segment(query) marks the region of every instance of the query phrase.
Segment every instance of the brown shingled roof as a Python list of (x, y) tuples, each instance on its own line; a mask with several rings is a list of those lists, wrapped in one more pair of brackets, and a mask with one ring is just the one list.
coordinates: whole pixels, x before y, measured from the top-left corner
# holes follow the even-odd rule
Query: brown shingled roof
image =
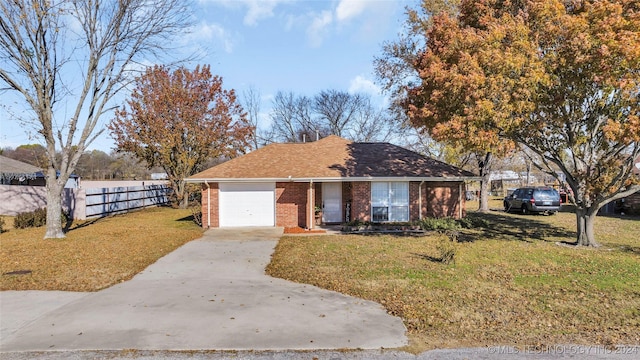
[(402, 177), (436, 177), (451, 178), (474, 177), (474, 174), (398, 146), (387, 143), (357, 143), (335, 136), (329, 136), (316, 142), (304, 143), (281, 143), (269, 145), (247, 154), (203, 171), (190, 177), (189, 181), (206, 180), (239, 179), (262, 179), (311, 178), (315, 179), (332, 178)]

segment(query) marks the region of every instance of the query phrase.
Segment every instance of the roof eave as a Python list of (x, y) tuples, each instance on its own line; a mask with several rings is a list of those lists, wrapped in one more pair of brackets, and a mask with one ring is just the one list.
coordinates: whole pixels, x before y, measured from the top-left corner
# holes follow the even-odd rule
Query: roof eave
[(436, 177), (426, 177), (422, 176), (410, 177), (377, 177), (369, 176), (367, 177), (296, 177), (274, 178), (187, 178), (184, 182), (191, 183), (221, 183), (236, 182), (245, 183), (268, 182), (333, 182), (356, 181), (414, 181), (437, 182), (481, 181), (481, 177), (477, 176), (458, 176)]

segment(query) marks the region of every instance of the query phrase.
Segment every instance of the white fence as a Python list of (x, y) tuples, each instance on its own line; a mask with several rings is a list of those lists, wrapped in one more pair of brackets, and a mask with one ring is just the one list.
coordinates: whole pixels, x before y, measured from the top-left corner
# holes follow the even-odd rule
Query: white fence
[(85, 189), (85, 214), (86, 218), (105, 216), (116, 213), (121, 213), (136, 209), (159, 205), (168, 203), (169, 199), (169, 188), (165, 185), (148, 185), (144, 186), (120, 187)]
[[(62, 204), (63, 209), (73, 216), (73, 218), (83, 220), (88, 218), (101, 217), (147, 207), (160, 205), (168, 203), (170, 190), (165, 182), (138, 182), (95, 182), (82, 182), (82, 188), (76, 189), (64, 189)], [(46, 206), (46, 187), (39, 186), (0, 185), (0, 215), (14, 216), (22, 212), (29, 212)], [(100, 184), (101, 187), (92, 187)]]

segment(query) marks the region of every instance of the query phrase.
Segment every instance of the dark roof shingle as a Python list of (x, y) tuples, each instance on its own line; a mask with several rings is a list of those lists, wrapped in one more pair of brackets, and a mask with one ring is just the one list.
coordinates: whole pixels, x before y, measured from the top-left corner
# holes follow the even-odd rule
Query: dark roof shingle
[(335, 136), (330, 136), (315, 142), (307, 143), (292, 143), (272, 144), (242, 156), (203, 171), (190, 177), (190, 180), (239, 179), (262, 179), (311, 178), (315, 179), (330, 178), (406, 177), (451, 177), (455, 178), (474, 177), (474, 174), (398, 146), (387, 143), (362, 143), (354, 142)]

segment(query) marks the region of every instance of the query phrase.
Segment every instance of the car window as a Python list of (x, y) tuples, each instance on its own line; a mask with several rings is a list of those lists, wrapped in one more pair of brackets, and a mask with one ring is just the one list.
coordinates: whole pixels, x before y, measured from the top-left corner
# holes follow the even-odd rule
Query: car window
[(555, 190), (551, 189), (541, 189), (536, 192), (536, 197), (538, 197), (542, 199), (555, 199), (559, 197), (558, 193)]

